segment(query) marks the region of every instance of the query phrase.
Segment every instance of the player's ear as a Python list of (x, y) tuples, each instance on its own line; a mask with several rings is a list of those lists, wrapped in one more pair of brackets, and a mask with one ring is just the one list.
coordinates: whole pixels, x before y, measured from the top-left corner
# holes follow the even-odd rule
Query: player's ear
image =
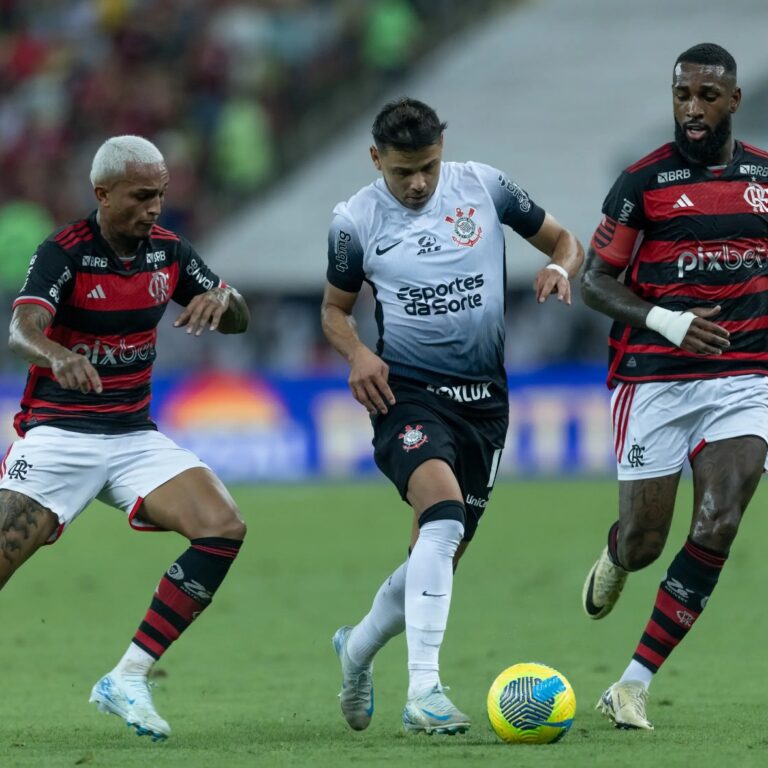
[(382, 168), (380, 154), (377, 147), (375, 145), (371, 145), (370, 150), (370, 155), (373, 163), (377, 170), (381, 172)]
[(738, 109), (741, 101), (741, 89), (737, 86), (732, 93), (730, 102), (729, 109), (731, 113), (735, 113)]
[(96, 198), (99, 204), (106, 204), (108, 201), (108, 190), (105, 186), (97, 184), (93, 190)]

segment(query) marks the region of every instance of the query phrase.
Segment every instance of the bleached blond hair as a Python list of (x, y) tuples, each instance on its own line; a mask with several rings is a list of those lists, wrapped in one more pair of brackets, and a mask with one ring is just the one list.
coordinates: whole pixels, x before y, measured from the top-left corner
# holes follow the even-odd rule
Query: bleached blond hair
[(101, 145), (94, 156), (90, 173), (90, 180), (93, 187), (106, 181), (123, 176), (129, 163), (144, 164), (153, 164), (164, 163), (164, 156), (153, 143), (142, 137), (134, 135), (123, 135), (110, 138)]

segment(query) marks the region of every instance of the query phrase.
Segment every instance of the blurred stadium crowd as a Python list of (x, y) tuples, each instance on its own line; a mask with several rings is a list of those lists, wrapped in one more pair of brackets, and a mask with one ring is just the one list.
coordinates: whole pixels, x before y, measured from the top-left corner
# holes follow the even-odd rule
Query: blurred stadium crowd
[[(87, 179), (92, 154), (106, 136), (132, 132), (150, 138), (162, 148), (171, 171), (172, 187), (161, 223), (186, 234), (193, 242), (229, 212), (267, 190), (357, 112), (375, 102), (429, 50), (507, 0), (151, 0), (38, 0), (0, 0), (0, 253), (0, 321), (6, 328), (10, 304), (36, 246), (53, 228), (90, 211), (95, 206)], [(293, 369), (302, 362), (322, 366), (330, 362), (316, 322), (320, 296), (268, 296), (253, 294), (256, 333), (241, 342), (240, 364)], [(211, 364), (210, 344), (194, 349), (161, 350), (160, 365)], [(0, 347), (0, 369), (18, 368), (3, 343)]]

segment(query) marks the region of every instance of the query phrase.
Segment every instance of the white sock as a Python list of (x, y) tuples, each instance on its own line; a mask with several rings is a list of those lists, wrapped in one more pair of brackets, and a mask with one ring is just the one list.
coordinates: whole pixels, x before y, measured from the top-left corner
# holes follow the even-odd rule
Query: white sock
[(411, 553), (405, 581), (405, 615), (408, 657), (409, 682), (408, 699), (427, 692), (440, 683), (438, 658), (446, 627), (450, 606), (453, 578), (453, 557), (464, 535), (464, 526), (456, 520), (436, 520), (425, 524), (420, 530), (419, 537)]
[(632, 659), (621, 678), (619, 682), (632, 681), (637, 681), (643, 684), (647, 691), (653, 679), (654, 673), (644, 665), (633, 659)]
[(347, 641), (347, 652), (354, 663), (362, 666), (371, 663), (375, 655), (389, 640), (402, 632), (405, 627), (405, 617), (404, 594), (408, 562), (406, 559), (380, 587), (373, 601), (370, 611), (352, 630)]
[(146, 676), (149, 672), (156, 659), (136, 644), (132, 642), (114, 670), (119, 673), (142, 674)]

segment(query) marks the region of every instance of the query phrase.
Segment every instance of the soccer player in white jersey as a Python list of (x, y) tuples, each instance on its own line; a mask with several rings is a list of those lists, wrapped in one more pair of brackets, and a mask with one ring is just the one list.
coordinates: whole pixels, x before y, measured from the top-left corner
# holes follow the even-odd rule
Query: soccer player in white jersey
[[(409, 683), (403, 722), (407, 731), (451, 734), (468, 730), (471, 720), (446, 697), (439, 674), (438, 657), (448, 619), (455, 566), (474, 534), (493, 487), (508, 424), (508, 396), (504, 363), (505, 247), (503, 224), (507, 224), (552, 260), (536, 274), (534, 289), (540, 303), (552, 294), (570, 304), (570, 279), (578, 273), (584, 253), (577, 239), (500, 170), (478, 163), (442, 162), (444, 124), (432, 108), (416, 100), (405, 98), (385, 105), (374, 121), (371, 157), (381, 177), (335, 209), (329, 234), (327, 282), (322, 309), (322, 325), (329, 342), (349, 361), (351, 393), (371, 414), (375, 462), (415, 512), (409, 557), (382, 584), (367, 615), (355, 627), (341, 626), (332, 640), (342, 666), (341, 710), (352, 729), (366, 729), (373, 714), (372, 660), (379, 648), (405, 629), (407, 638)], [(375, 353), (360, 342), (351, 313), (364, 280), (374, 287), (379, 338)]]

